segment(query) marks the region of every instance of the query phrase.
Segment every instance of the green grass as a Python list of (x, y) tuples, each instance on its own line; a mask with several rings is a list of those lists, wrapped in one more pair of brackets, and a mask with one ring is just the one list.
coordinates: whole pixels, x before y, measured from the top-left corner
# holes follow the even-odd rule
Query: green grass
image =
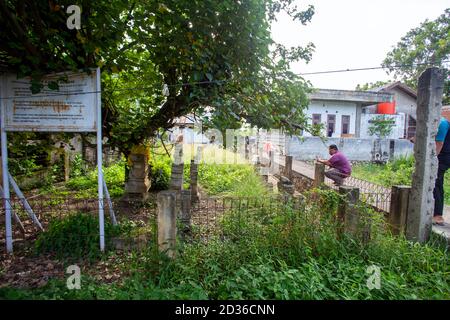
[[(0, 289), (0, 295), (6, 298), (27, 299), (450, 299), (450, 259), (447, 251), (435, 241), (425, 245), (413, 244), (402, 238), (395, 238), (388, 234), (377, 214), (367, 209), (362, 214), (374, 217), (371, 242), (363, 243), (351, 236), (337, 237), (334, 216), (337, 208), (336, 197), (328, 191), (322, 191), (307, 205), (296, 211), (289, 204), (281, 210), (268, 211), (254, 210), (242, 219), (234, 219), (232, 214), (222, 221), (224, 228), (224, 239), (211, 239), (208, 244), (194, 242), (180, 246), (177, 259), (171, 261), (159, 255), (153, 246), (129, 257), (123, 267), (130, 273), (121, 284), (102, 284), (91, 278), (82, 278), (81, 290), (67, 290), (63, 280), (52, 281), (45, 287), (33, 290)], [(381, 268), (381, 288), (370, 290), (366, 284), (369, 276), (366, 269), (373, 264)]]
[[(373, 164), (371, 163), (354, 165), (352, 169), (352, 176), (364, 180), (385, 186), (390, 187), (394, 185), (411, 185), (413, 171), (414, 171), (414, 157), (409, 157), (407, 158), (399, 158), (384, 165)], [(446, 173), (444, 180), (444, 192), (445, 204), (450, 205), (450, 173)]]
[[(68, 290), (64, 279), (51, 281), (44, 287), (37, 289), (22, 289), (6, 288), (0, 289), (0, 296), (9, 299), (364, 299), (450, 299), (450, 257), (445, 245), (434, 238), (426, 245), (414, 244), (401, 237), (394, 237), (388, 232), (381, 215), (365, 207), (360, 208), (360, 214), (370, 222), (371, 237), (369, 242), (363, 242), (357, 237), (351, 235), (337, 236), (337, 222), (335, 218), (339, 197), (335, 192), (328, 190), (316, 190), (305, 197), (308, 201), (295, 208), (289, 203), (278, 203), (271, 208), (251, 206), (244, 211), (233, 210), (226, 213), (223, 218), (218, 220), (222, 234), (211, 238), (208, 243), (197, 242), (179, 243), (177, 258), (171, 261), (158, 252), (156, 247), (152, 245), (145, 250), (121, 257), (123, 270), (127, 275), (120, 283), (106, 284), (89, 277), (82, 277), (81, 290)], [(209, 193), (221, 195), (227, 194), (264, 196), (260, 179), (249, 165), (225, 165), (201, 164), (200, 169), (200, 181)], [(375, 265), (381, 269), (381, 289), (371, 289), (366, 285), (369, 278), (368, 267)], [(131, 234), (134, 227), (124, 229), (123, 233)]]
[[(221, 163), (224, 158), (234, 161), (235, 155), (229, 151), (214, 147), (208, 147), (203, 150), (202, 158), (199, 167), (198, 181), (201, 187), (210, 195), (237, 196), (266, 196), (268, 193), (261, 179), (256, 173), (254, 167), (236, 156), (237, 164), (229, 163)], [(171, 173), (172, 159), (159, 149), (153, 153), (150, 161), (152, 168), (152, 189), (157, 190), (168, 189)], [(187, 147), (184, 151), (184, 189), (189, 188), (190, 176), (190, 160), (192, 155), (191, 148)]]
[[(77, 196), (85, 198), (90, 198), (97, 194), (98, 182), (98, 170), (96, 169), (91, 171), (84, 175), (78, 176), (70, 179), (66, 184), (67, 190), (77, 191)], [(120, 161), (112, 165), (103, 169), (104, 179), (106, 183), (111, 197), (114, 198), (122, 196), (124, 191), (125, 171), (125, 161)]]

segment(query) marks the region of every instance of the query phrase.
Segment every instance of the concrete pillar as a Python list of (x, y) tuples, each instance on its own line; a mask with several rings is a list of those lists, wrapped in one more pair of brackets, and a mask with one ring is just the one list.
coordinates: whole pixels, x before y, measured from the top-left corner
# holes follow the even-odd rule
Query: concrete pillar
[(361, 119), (362, 107), (361, 103), (357, 103), (356, 106), (355, 126), (355, 137), (358, 138), (360, 137), (361, 131)]
[(129, 173), (128, 180), (125, 185), (125, 193), (126, 191), (125, 199), (129, 201), (135, 201), (133, 200), (143, 201), (147, 200), (149, 195), (148, 191), (151, 185), (149, 177), (148, 155), (141, 153), (133, 153), (129, 156), (129, 160), (131, 163), (131, 165)]
[(392, 186), (391, 191), (391, 197), (390, 210), (389, 214), (388, 221), (392, 234), (397, 235), (404, 234), (406, 227), (406, 221), (408, 210), (408, 206), (409, 196), (411, 188), (410, 186)]
[(288, 195), (293, 195), (295, 191), (295, 188), (293, 184), (287, 177), (281, 176), (280, 179), (277, 184), (278, 190), (280, 192), (284, 193)]
[(268, 181), (269, 172), (269, 168), (268, 167), (260, 166), (259, 169), (260, 174), (263, 180), (263, 181), (267, 183)]
[(416, 135), (416, 140), (414, 146), (415, 168), (412, 180), (412, 186), (409, 198), (406, 232), (407, 239), (422, 243), (428, 240), (431, 232), (434, 203), (433, 191), (437, 174), (438, 161), (436, 156), (435, 139), (441, 115), (442, 100), (444, 81), (444, 71), (437, 68), (429, 68), (421, 74), (418, 84), (417, 120)]
[(315, 169), (314, 178), (313, 187), (318, 187), (322, 184), (324, 183), (325, 179), (325, 174), (324, 176), (325, 170), (325, 165), (322, 163), (316, 162), (315, 165)]
[(198, 193), (198, 163), (195, 162), (197, 161), (191, 160), (190, 169), (190, 187), (191, 197), (191, 201), (194, 202), (198, 201), (199, 198)]
[(285, 159), (285, 174), (288, 179), (292, 181), (292, 172), (293, 156), (286, 156)]
[(175, 257), (176, 235), (176, 192), (172, 191), (162, 191), (157, 194), (158, 224), (158, 247), (161, 252), (165, 253), (168, 257), (173, 258)]
[(395, 140), (393, 139), (391, 139), (389, 143), (389, 160), (393, 160), (394, 159), (395, 151)]
[(250, 154), (249, 145), (249, 137), (247, 136), (245, 136), (245, 159), (248, 160), (249, 160), (249, 152)]
[(65, 182), (69, 181), (70, 175), (70, 155), (68, 151), (66, 149), (64, 152), (64, 176)]
[(181, 191), (183, 188), (183, 179), (184, 169), (184, 165), (183, 163), (181, 164), (173, 164), (172, 167), (171, 178), (170, 185), (169, 189), (172, 190), (177, 191)]
[(180, 203), (181, 201), (180, 210), (180, 220), (182, 227), (182, 235), (183, 237), (188, 234), (190, 233), (191, 227), (191, 194), (190, 190), (182, 190), (181, 192), (181, 196)]
[(338, 211), (337, 215), (339, 224), (338, 229), (338, 235), (342, 235), (343, 232), (352, 234), (358, 237), (361, 223), (360, 218), (360, 214), (356, 205), (358, 202), (360, 193), (358, 188), (347, 186), (339, 186), (339, 193), (341, 196), (341, 200), (338, 207)]
[(274, 160), (275, 159), (274, 155), (274, 151), (269, 151), (269, 164), (270, 172), (273, 173), (275, 165)]

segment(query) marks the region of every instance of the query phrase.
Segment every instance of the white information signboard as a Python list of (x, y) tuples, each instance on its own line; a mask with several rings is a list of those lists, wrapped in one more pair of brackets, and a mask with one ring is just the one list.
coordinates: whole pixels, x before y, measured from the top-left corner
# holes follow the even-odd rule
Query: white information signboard
[[(96, 68), (89, 76), (86, 72), (54, 74), (48, 75), (43, 79), (44, 88), (39, 94), (32, 94), (30, 78), (17, 79), (16, 75), (0, 75), (0, 109), (1, 147), (2, 161), (3, 198), (5, 209), (5, 227), (7, 252), (12, 253), (13, 245), (11, 218), (12, 210), (10, 199), (8, 162), (7, 141), (7, 131), (31, 131), (54, 132), (96, 132), (97, 136), (98, 195), (100, 247), (103, 252), (105, 247), (104, 226), (103, 192), (104, 188), (102, 166), (102, 142), (101, 119), (101, 92), (100, 69)], [(60, 79), (64, 75), (65, 81), (59, 83), (59, 91), (48, 89), (48, 82)]]
[[(75, 73), (55, 74), (49, 75), (43, 78), (43, 82), (44, 88), (37, 94), (31, 94), (31, 82), (30, 78), (17, 79), (16, 75), (7, 75), (3, 77), (2, 86), (2, 93), (5, 110), (5, 131), (12, 131), (78, 132), (93, 132), (97, 131), (97, 90), (97, 73), (92, 71), (91, 75), (84, 73)], [(66, 81), (59, 82), (59, 91), (51, 90), (47, 86), (50, 81), (56, 81), (62, 76), (66, 76)]]

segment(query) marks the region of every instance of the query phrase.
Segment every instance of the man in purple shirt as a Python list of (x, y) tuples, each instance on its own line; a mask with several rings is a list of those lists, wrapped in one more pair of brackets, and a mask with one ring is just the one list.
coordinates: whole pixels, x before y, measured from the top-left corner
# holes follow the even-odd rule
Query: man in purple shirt
[(328, 160), (326, 160), (317, 158), (317, 161), (331, 167), (331, 169), (325, 172), (325, 176), (333, 180), (335, 185), (342, 185), (344, 179), (351, 175), (351, 164), (343, 153), (339, 152), (338, 147), (334, 144), (329, 146), (329, 153), (332, 157)]

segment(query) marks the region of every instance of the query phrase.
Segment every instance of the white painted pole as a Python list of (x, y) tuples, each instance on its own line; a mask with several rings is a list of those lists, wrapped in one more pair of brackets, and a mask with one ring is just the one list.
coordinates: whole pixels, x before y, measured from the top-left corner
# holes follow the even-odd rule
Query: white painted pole
[(25, 197), (18, 186), (11, 174), (8, 172), (9, 179), (11, 184), (21, 203), (23, 207), (36, 226), (42, 231), (44, 231), (43, 227), (42, 226)]
[(103, 180), (103, 184), (105, 196), (107, 200), (109, 209), (110, 217), (113, 225), (117, 225), (117, 222), (113, 208), (112, 202), (110, 196), (105, 180)]
[[(10, 200), (10, 195), (8, 173), (7, 139), (7, 134), (5, 130), (5, 103), (1, 99), (0, 104), (1, 113), (0, 118), (1, 141), (2, 167), (3, 193), (5, 212), (6, 249), (8, 253), (13, 253), (13, 238), (12, 233), (11, 214), (12, 210)], [(6, 82), (4, 77), (0, 87), (0, 97), (5, 97)]]
[(100, 250), (103, 252), (105, 249), (104, 219), (103, 191), (103, 181), (102, 158), (102, 128), (101, 105), (101, 77), (100, 70), (101, 69), (97, 68), (96, 73), (96, 78), (97, 112), (97, 155), (98, 177), (98, 195), (99, 221), (100, 243)]
[[(22, 222), (17, 214), (11, 206), (11, 211), (12, 219), (17, 223), (20, 230), (23, 236), (25, 236), (26, 231)], [(4, 190), (3, 192), (3, 188), (0, 187), (0, 192), (3, 196)]]

